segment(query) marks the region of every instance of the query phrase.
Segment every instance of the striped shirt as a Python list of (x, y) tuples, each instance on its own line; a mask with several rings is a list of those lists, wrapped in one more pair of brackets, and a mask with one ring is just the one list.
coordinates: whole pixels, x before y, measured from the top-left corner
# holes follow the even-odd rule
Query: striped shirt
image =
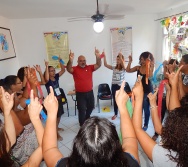
[(121, 85), (121, 84), (124, 80), (125, 76), (125, 71), (123, 68), (120, 72), (117, 68), (116, 70), (114, 65), (112, 68), (113, 72), (112, 79), (112, 84), (116, 84)]

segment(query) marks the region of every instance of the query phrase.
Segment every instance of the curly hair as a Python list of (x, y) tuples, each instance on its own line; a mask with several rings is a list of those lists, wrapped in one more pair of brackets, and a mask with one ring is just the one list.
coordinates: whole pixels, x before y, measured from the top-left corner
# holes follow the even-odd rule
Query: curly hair
[(147, 51), (142, 53), (141, 54), (139, 58), (139, 63), (141, 66), (141, 59), (142, 57), (145, 61), (148, 57), (152, 62), (154, 62), (154, 58), (153, 54)]
[(73, 149), (72, 153), (68, 159), (68, 167), (75, 167), (73, 166), (82, 167), (102, 167), (106, 166), (111, 167), (126, 167), (128, 166), (128, 162), (126, 158), (124, 158), (124, 155), (115, 126), (109, 121), (108, 120), (104, 118), (100, 118), (95, 116), (96, 117), (91, 117), (90, 119), (86, 120), (82, 127), (80, 129), (77, 135), (74, 140)]
[[(6, 141), (8, 138), (8, 136), (6, 132), (3, 124), (1, 120), (0, 121), (0, 165), (4, 167), (8, 167), (12, 166), (13, 162), (14, 163), (12, 159), (11, 160), (10, 152), (7, 152), (7, 141)], [(8, 143), (10, 147), (10, 142), (8, 139)]]
[(188, 161), (188, 107), (186, 106), (182, 107), (180, 107), (175, 109), (169, 113), (169, 115), (166, 119), (166, 120), (162, 129), (162, 134), (161, 136), (163, 145), (162, 146), (170, 151), (172, 150), (173, 151), (177, 152), (176, 156), (172, 156), (171, 153), (169, 154), (168, 155), (171, 160), (175, 162), (176, 162), (178, 167), (187, 167)]

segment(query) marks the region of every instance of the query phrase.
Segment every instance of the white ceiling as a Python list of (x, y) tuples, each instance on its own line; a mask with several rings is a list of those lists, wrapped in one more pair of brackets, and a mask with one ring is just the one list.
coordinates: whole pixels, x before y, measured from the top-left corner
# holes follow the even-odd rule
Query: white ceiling
[[(96, 13), (96, 0), (0, 0), (0, 16), (2, 16), (11, 19), (18, 19), (39, 18), (43, 18), (64, 17), (72, 17), (91, 16)], [(139, 14), (156, 14), (170, 10), (175, 9), (175, 8), (183, 5), (188, 4), (188, 0), (99, 0), (99, 5), (101, 8), (99, 12), (103, 14), (105, 11), (105, 14), (114, 15)], [(108, 4), (108, 10), (106, 9)]]

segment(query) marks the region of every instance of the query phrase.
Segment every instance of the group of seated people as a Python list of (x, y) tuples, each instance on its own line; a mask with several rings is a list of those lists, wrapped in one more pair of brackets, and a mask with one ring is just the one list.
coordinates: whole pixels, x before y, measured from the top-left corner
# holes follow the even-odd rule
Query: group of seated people
[[(94, 116), (87, 119), (81, 127), (73, 142), (73, 146), (72, 151), (69, 157), (64, 157), (62, 153), (59, 151), (57, 142), (58, 136), (57, 120), (58, 108), (58, 100), (54, 94), (54, 90), (50, 86), (49, 94), (44, 100), (42, 105), (38, 96), (37, 87), (39, 83), (35, 74), (30, 67), (22, 68), (22, 79), (17, 76), (8, 76), (2, 81), (0, 89), (0, 106), (2, 114), (4, 118), (4, 122), (0, 121), (0, 166), (6, 167), (23, 166), (39, 167), (43, 159), (48, 167), (64, 167), (62, 166), (74, 167), (80, 166), (85, 167), (135, 167), (139, 167), (140, 163), (138, 151), (138, 141), (147, 156), (153, 163), (154, 167), (186, 167), (188, 163), (188, 101), (187, 93), (185, 88), (186, 78), (182, 80), (181, 71), (187, 68), (188, 61), (185, 65), (181, 63), (178, 69), (170, 70), (171, 66), (166, 65), (167, 69), (165, 75), (168, 80), (165, 84), (166, 88), (166, 105), (169, 114), (162, 125), (158, 112), (157, 99), (158, 89), (153, 93), (149, 93), (148, 97), (150, 104), (151, 115), (155, 131), (161, 136), (161, 141), (160, 145), (153, 140), (142, 128), (142, 109), (144, 92), (140, 74), (132, 90), (132, 95), (133, 115), (131, 119), (125, 104), (130, 96), (124, 91), (125, 81), (122, 84), (120, 89), (116, 91), (115, 98), (120, 114), (120, 120), (122, 139), (121, 143), (114, 124), (107, 119)], [(42, 123), (40, 113), (44, 105), (48, 116), (44, 127)], [(30, 97), (30, 103), (28, 107), (24, 101)], [(29, 82), (30, 91), (21, 88), (24, 86), (25, 88)], [(40, 66), (36, 66), (37, 71), (43, 75), (40, 69)], [(41, 84), (46, 81), (41, 79)]]

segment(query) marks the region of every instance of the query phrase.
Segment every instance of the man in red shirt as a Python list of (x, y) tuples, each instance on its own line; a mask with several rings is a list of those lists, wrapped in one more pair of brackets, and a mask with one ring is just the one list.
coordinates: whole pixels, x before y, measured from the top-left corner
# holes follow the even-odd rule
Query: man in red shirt
[(88, 65), (87, 66), (85, 57), (82, 55), (78, 57), (78, 65), (76, 66), (72, 66), (74, 57), (74, 52), (73, 54), (70, 50), (69, 59), (69, 60), (67, 64), (67, 71), (72, 74), (74, 79), (75, 85), (76, 94), (77, 106), (79, 113), (79, 120), (80, 126), (82, 126), (85, 120), (89, 118), (91, 113), (94, 108), (94, 101), (93, 86), (92, 73), (99, 68), (100, 68), (101, 64), (101, 59), (100, 55), (99, 50), (95, 48), (96, 62), (97, 63), (92, 65)]

